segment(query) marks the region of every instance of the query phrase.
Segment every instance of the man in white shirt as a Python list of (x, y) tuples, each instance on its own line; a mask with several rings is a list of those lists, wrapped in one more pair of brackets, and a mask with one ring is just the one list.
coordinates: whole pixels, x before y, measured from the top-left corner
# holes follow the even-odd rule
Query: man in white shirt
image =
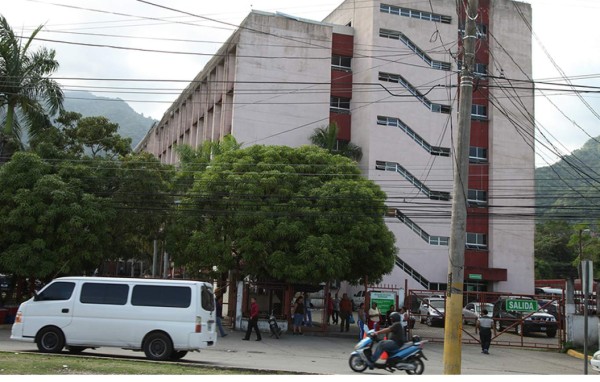
[(493, 325), (493, 320), (490, 316), (489, 318), (487, 309), (483, 309), (481, 315), (478, 319), (476, 323), (476, 332), (479, 331), (480, 336), (480, 340), (483, 354), (489, 354), (489, 349), (491, 342), (491, 333)]

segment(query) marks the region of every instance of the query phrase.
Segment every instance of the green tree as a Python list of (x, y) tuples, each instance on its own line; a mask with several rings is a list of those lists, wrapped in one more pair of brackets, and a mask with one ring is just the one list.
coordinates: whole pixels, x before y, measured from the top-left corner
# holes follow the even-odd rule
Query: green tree
[(0, 217), (0, 233), (0, 270), (17, 276), (47, 279), (59, 274), (80, 273), (96, 267), (103, 255), (103, 245), (107, 240), (108, 227), (112, 220), (113, 210), (106, 200), (85, 192), (81, 186), (82, 182), (75, 179), (64, 179), (59, 175), (52, 172), (52, 167), (44, 162), (34, 153), (18, 152), (11, 161), (0, 167)]
[(152, 252), (153, 241), (158, 238), (167, 218), (175, 206), (175, 197), (170, 193), (171, 180), (174, 175), (174, 169), (170, 166), (163, 165), (155, 157), (148, 153), (124, 156), (119, 162), (107, 162), (115, 167), (114, 180), (103, 178), (109, 183), (103, 187), (110, 192), (107, 196), (116, 212), (110, 231), (111, 238), (107, 246), (112, 254), (111, 259), (125, 258), (147, 259)]
[(242, 277), (249, 275), (254, 277), (289, 282), (317, 283), (334, 279), (357, 282), (364, 276), (375, 282), (392, 270), (396, 251), (393, 235), (384, 223), (385, 195), (375, 183), (363, 177), (356, 163), (345, 157), (330, 154), (325, 150), (312, 146), (293, 148), (282, 146), (257, 146), (229, 151), (214, 157), (207, 169), (196, 176), (194, 186), (184, 202), (188, 212), (196, 221), (189, 241), (183, 253), (187, 264), (193, 269), (211, 269), (216, 265), (219, 272), (234, 270)]
[(542, 224), (537, 224), (534, 244), (535, 252), (535, 273), (537, 279), (544, 279), (567, 278), (573, 275), (574, 270), (571, 264), (574, 255), (572, 250), (569, 246), (570, 237), (573, 231), (571, 225), (565, 221), (549, 220)]
[[(4, 118), (0, 135), (0, 163), (5, 162), (15, 150), (23, 149), (22, 134), (24, 130), (31, 137), (38, 135), (51, 124), (48, 114), (53, 115), (62, 109), (63, 93), (57, 82), (48, 77), (58, 69), (59, 64), (55, 57), (55, 51), (41, 48), (34, 52), (29, 52), (31, 44), (43, 26), (39, 26), (23, 44), (21, 39), (16, 36), (5, 18), (0, 15), (0, 113)], [(19, 115), (23, 115), (23, 120), (19, 120)]]
[(325, 149), (332, 154), (338, 154), (352, 159), (358, 162), (362, 157), (362, 149), (351, 142), (338, 140), (338, 125), (334, 122), (325, 127), (317, 128), (309, 138), (312, 144)]

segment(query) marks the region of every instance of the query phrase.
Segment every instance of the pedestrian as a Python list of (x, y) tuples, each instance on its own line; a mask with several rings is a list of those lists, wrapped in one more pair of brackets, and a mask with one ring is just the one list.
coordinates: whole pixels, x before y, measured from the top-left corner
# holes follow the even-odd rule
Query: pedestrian
[(363, 339), (365, 331), (364, 328), (366, 324), (367, 326), (367, 319), (365, 309), (365, 305), (364, 303), (360, 303), (357, 313), (357, 323), (359, 327), (359, 340)]
[(261, 341), (261, 334), (258, 325), (259, 306), (256, 302), (256, 299), (252, 297), (250, 300), (251, 304), (250, 305), (250, 312), (246, 334), (243, 340), (249, 340), (250, 338), (252, 329), (254, 329), (257, 337), (255, 341)]
[(381, 313), (378, 307), (376, 302), (372, 302), (371, 307), (368, 312), (368, 328), (376, 331), (379, 330), (379, 326), (381, 318)]
[(305, 309), (304, 325), (308, 327), (312, 327), (312, 311), (313, 305), (311, 301), (310, 294), (308, 293), (307, 292), (304, 299)]
[(329, 293), (327, 299), (327, 324), (329, 324), (331, 319), (332, 324), (333, 322), (333, 314), (334, 306), (333, 301), (331, 297), (331, 293)]
[(408, 325), (409, 317), (407, 312), (405, 308), (403, 307), (401, 307), (399, 311), (399, 312), (401, 316), (401, 326), (403, 327), (405, 338), (406, 340), (408, 337)]
[(223, 312), (222, 300), (222, 296), (218, 296), (216, 302), (216, 319), (217, 327), (221, 336), (221, 337), (225, 337), (228, 335), (225, 331), (222, 325), (222, 321), (223, 315), (222, 310)]
[(294, 305), (293, 324), (293, 335), (303, 335), (302, 330), (302, 321), (304, 317), (305, 311), (305, 307), (302, 294), (296, 300)]
[(340, 325), (340, 332), (349, 332), (349, 319), (352, 314), (352, 303), (348, 297), (346, 293), (344, 293), (342, 298), (340, 302), (340, 316), (341, 320)]
[(489, 318), (487, 309), (482, 309), (481, 316), (477, 319), (475, 331), (479, 331), (481, 346), (483, 354), (489, 354), (489, 349), (491, 342), (491, 333), (493, 324), (493, 320), (490, 316)]
[(339, 320), (340, 304), (340, 300), (338, 296), (338, 293), (336, 293), (335, 296), (335, 298), (333, 302), (333, 314), (332, 319), (334, 324), (338, 324)]

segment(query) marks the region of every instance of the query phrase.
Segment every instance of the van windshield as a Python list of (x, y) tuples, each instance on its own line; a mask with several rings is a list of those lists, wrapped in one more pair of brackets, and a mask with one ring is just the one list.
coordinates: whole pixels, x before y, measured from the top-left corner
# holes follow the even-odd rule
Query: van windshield
[(201, 304), (202, 308), (206, 311), (212, 311), (215, 309), (214, 298), (213, 291), (212, 293), (212, 288), (207, 287), (206, 285), (202, 285), (201, 290)]
[(444, 308), (444, 300), (432, 300), (428, 303), (433, 307), (438, 309), (440, 308)]

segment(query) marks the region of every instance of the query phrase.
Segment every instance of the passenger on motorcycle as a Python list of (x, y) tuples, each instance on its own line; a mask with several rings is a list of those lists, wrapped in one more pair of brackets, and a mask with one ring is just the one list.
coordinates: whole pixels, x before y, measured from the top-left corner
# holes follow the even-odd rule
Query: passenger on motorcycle
[(397, 312), (390, 313), (391, 326), (373, 333), (371, 336), (378, 336), (376, 335), (391, 333), (388, 340), (384, 340), (379, 343), (372, 357), (371, 362), (368, 362), (369, 369), (373, 369), (376, 362), (384, 351), (389, 354), (397, 351), (405, 344), (405, 337), (403, 328), (401, 324), (401, 315)]

